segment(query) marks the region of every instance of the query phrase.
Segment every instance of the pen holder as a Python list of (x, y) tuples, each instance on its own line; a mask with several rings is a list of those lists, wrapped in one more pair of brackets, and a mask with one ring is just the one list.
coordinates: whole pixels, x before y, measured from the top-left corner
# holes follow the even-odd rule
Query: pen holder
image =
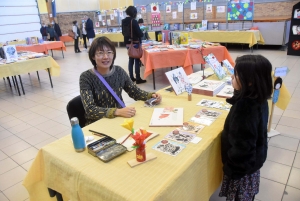
[(136, 149), (136, 160), (139, 162), (144, 162), (146, 160), (146, 156), (145, 145), (143, 145), (141, 146)]

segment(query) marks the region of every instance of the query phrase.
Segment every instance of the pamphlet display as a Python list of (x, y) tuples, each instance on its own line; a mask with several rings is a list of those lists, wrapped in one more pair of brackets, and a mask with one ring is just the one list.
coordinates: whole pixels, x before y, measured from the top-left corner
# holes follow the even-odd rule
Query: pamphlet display
[(293, 6), (291, 19), (290, 30), (288, 46), (287, 51), (287, 55), (293, 55), (300, 56), (300, 2)]

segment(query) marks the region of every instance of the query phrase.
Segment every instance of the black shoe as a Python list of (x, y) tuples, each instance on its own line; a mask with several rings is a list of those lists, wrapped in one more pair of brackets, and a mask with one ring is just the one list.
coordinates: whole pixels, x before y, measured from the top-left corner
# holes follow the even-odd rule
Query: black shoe
[(137, 80), (134, 78), (129, 78), (133, 81), (131, 82), (135, 82)]
[(146, 80), (141, 79), (137, 79), (136, 82), (136, 84), (139, 84), (146, 83)]

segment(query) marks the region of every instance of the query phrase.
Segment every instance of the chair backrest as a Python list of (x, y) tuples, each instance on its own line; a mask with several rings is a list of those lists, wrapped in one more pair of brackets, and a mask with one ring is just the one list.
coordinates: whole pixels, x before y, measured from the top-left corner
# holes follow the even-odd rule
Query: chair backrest
[(66, 107), (69, 118), (70, 119), (74, 117), (77, 117), (79, 121), (79, 125), (82, 127), (84, 127), (86, 123), (85, 115), (85, 111), (81, 100), (81, 96), (79, 95), (68, 102), (67, 107)]

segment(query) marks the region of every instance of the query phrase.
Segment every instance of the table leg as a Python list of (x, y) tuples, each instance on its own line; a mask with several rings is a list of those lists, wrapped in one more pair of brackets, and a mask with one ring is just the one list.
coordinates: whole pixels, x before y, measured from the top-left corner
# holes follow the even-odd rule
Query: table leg
[(53, 88), (52, 79), (51, 80), (50, 68), (46, 69), (48, 70), (49, 77), (51, 85), (52, 89)]
[(16, 76), (13, 76), (13, 78), (16, 84), (19, 96), (21, 96), (21, 95), (17, 81), (17, 80)]
[(22, 88), (23, 94), (24, 96), (25, 94), (24, 88), (22, 82), (21, 77), (22, 76), (18, 75), (19, 76), (19, 80)]
[(62, 55), (64, 59), (64, 57), (63, 50), (61, 46)]
[(40, 81), (40, 79), (38, 71), (36, 71), (37, 73), (38, 80)]
[(13, 84), (15, 88), (16, 86), (15, 81), (12, 75)]
[(53, 50), (51, 48), (51, 52), (53, 58)]
[(11, 87), (11, 84), (10, 79), (11, 78), (7, 77), (8, 82), (10, 87)]
[(152, 70), (153, 80), (153, 85), (154, 91), (156, 89), (155, 84), (155, 80), (154, 69)]

